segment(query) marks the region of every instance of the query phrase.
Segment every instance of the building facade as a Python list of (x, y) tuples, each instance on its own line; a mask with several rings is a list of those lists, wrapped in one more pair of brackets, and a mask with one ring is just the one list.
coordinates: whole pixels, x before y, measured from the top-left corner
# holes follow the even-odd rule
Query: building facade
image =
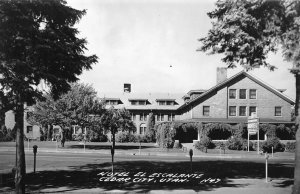
[[(190, 100), (187, 100), (177, 109), (180, 120), (196, 120), (206, 122), (215, 121), (234, 123), (246, 122), (248, 117), (255, 113), (262, 123), (284, 123), (291, 122), (291, 109), (294, 103), (289, 97), (283, 94), (283, 90), (276, 89), (251, 75), (243, 71), (227, 79), (218, 79), (219, 83), (215, 86), (194, 98), (190, 97)], [(223, 78), (227, 76), (222, 76)]]
[[(112, 106), (117, 109), (124, 108), (130, 112), (132, 120), (136, 127), (136, 133), (141, 134), (145, 133), (150, 112), (154, 115), (155, 123), (170, 121), (198, 121), (203, 123), (216, 122), (220, 122), (232, 124), (237, 123), (246, 123), (249, 116), (256, 114), (260, 119), (260, 123), (270, 123), (272, 124), (291, 123), (291, 112), (294, 101), (284, 94), (284, 90), (276, 89), (250, 74), (244, 71), (242, 71), (227, 79), (227, 68), (217, 68), (217, 84), (208, 90), (191, 90), (186, 94), (152, 93), (147, 94), (143, 93), (140, 94), (131, 92), (131, 84), (124, 84), (124, 91), (120, 93), (106, 94), (100, 94), (101, 99), (106, 102), (106, 108)], [(31, 111), (30, 107), (25, 107), (24, 122), (24, 134), (30, 138), (40, 138), (40, 128), (29, 124), (26, 119), (27, 111)], [(12, 129), (14, 125), (14, 115), (12, 111), (6, 112), (6, 127)], [(83, 131), (74, 127), (74, 133), (83, 132)]]

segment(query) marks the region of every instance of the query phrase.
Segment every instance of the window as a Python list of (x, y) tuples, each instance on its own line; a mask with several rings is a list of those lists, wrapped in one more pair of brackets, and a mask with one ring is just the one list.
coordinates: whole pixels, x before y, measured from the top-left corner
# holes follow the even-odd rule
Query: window
[(246, 106), (240, 106), (239, 109), (239, 116), (246, 116)]
[(168, 116), (168, 121), (174, 121), (175, 119), (175, 115), (171, 114), (169, 115)]
[(229, 99), (235, 99), (236, 97), (236, 89), (229, 89)]
[(229, 106), (229, 116), (236, 116), (236, 106)]
[(252, 113), (256, 113), (256, 106), (250, 106), (249, 109), (249, 116), (253, 115), (252, 114)]
[(249, 99), (256, 99), (256, 89), (250, 89), (249, 92)]
[(165, 101), (159, 101), (158, 104), (161, 105), (165, 105)]
[(27, 133), (32, 133), (33, 131), (33, 127), (31, 126), (27, 126)]
[(276, 106), (275, 109), (275, 116), (282, 116), (282, 112), (280, 111), (282, 111), (282, 107), (278, 106)]
[(203, 106), (203, 116), (209, 116), (210, 112), (210, 106)]
[(140, 121), (146, 121), (147, 119), (147, 114), (146, 116), (143, 112), (143, 114), (140, 114)]
[(167, 105), (174, 105), (174, 102), (172, 101), (167, 101), (167, 103), (166, 101)]
[(130, 116), (132, 117), (132, 121), (135, 121), (136, 120), (136, 116), (137, 115), (133, 114)]
[(137, 105), (137, 101), (131, 101), (131, 105)]
[(145, 134), (146, 130), (146, 124), (144, 123), (143, 122), (140, 126), (140, 134)]
[(157, 121), (164, 121), (164, 115), (159, 114), (158, 116), (157, 114)]
[(240, 89), (239, 92), (239, 99), (246, 99), (246, 89)]
[(146, 101), (139, 101), (139, 105), (146, 105)]

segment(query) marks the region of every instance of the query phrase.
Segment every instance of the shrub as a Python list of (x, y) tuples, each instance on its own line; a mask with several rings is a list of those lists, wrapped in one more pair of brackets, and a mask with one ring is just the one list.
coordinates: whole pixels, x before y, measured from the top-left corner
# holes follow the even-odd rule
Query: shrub
[(262, 151), (265, 152), (271, 153), (272, 152), (272, 148), (273, 146), (273, 151), (275, 152), (279, 151), (280, 152), (284, 151), (285, 147), (285, 145), (281, 143), (280, 142), (278, 138), (272, 138), (268, 139), (269, 140), (263, 142), (262, 145)]
[(176, 131), (172, 125), (172, 123), (168, 123), (170, 122), (166, 123), (161, 123), (155, 126), (156, 132), (156, 138), (158, 145), (162, 148), (172, 148), (174, 144), (175, 139)]
[(3, 125), (0, 131), (0, 141), (11, 141), (15, 139), (15, 135), (16, 131), (13, 132), (11, 129), (8, 129), (4, 126)]
[(148, 142), (148, 143), (155, 142), (155, 137), (154, 133), (145, 133), (147, 134), (143, 135), (143, 141)]
[[(246, 150), (244, 151), (248, 150), (248, 140), (246, 139), (242, 139), (242, 150)], [(253, 148), (253, 144), (254, 145), (252, 141), (249, 141), (249, 150), (251, 151), (255, 150)]]
[(227, 142), (228, 141), (216, 141), (212, 140), (212, 143), (215, 145), (213, 146), (219, 149), (221, 146), (226, 146)]
[(207, 137), (204, 137), (199, 140), (201, 141), (199, 141), (195, 144), (195, 148), (203, 152), (205, 149), (205, 153), (207, 153), (207, 149), (209, 148), (213, 148), (214, 146), (214, 145), (211, 140), (211, 139)]
[(87, 132), (86, 139), (87, 137), (87, 141), (94, 142), (107, 142), (108, 140), (108, 139), (107, 135), (103, 134), (98, 134), (100, 133), (95, 132), (92, 130), (88, 130)]
[(120, 131), (116, 134), (115, 138), (116, 142), (124, 143), (125, 142), (129, 142), (129, 132), (124, 132), (126, 131), (122, 132), (124, 131)]
[(232, 137), (228, 139), (227, 145), (228, 149), (233, 150), (242, 150), (243, 148), (243, 139), (241, 138), (236, 137)]
[(296, 142), (287, 142), (285, 148), (285, 150), (291, 152), (295, 152), (296, 148)]

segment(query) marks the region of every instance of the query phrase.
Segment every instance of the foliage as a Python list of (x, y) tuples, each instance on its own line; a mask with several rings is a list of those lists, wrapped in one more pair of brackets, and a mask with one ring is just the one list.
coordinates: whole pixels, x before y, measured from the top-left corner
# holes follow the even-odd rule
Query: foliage
[(174, 124), (173, 124), (170, 122), (163, 122), (165, 123), (161, 123), (155, 126), (156, 134), (156, 138), (158, 145), (162, 148), (172, 148), (174, 144), (175, 140), (176, 131), (174, 128)]
[[(96, 92), (92, 86), (84, 84), (75, 83), (71, 85), (71, 90), (65, 94), (61, 96), (55, 101), (51, 95), (45, 95), (45, 101), (39, 101), (34, 105), (34, 109), (31, 113), (28, 121), (33, 124), (38, 124), (42, 126), (56, 125), (60, 126), (63, 130), (64, 134), (70, 134), (70, 130), (72, 125), (78, 125), (82, 128), (86, 127), (90, 127), (95, 124), (91, 119), (89, 115), (101, 115), (103, 111), (103, 105), (96, 97)], [(48, 134), (47, 137), (51, 137)]]
[(145, 135), (147, 139), (147, 142), (155, 142), (155, 128), (154, 130), (155, 124), (155, 118), (153, 113), (151, 112), (150, 111), (147, 122), (146, 131)]
[(77, 141), (84, 141), (86, 138), (84, 134), (80, 133), (76, 134), (72, 134), (72, 140)]
[(215, 4), (217, 8), (213, 11), (208, 13), (209, 18), (214, 19), (213, 28), (209, 30), (207, 37), (201, 38), (200, 40), (203, 44), (200, 50), (203, 51), (210, 51), (210, 54), (225, 53), (225, 57), (221, 59), (226, 63), (228, 67), (235, 67), (237, 62), (247, 70), (258, 67), (263, 66), (267, 67), (272, 70), (275, 68), (266, 61), (267, 55), (270, 52), (276, 52), (278, 44), (283, 45), (283, 54), (286, 60), (298, 61), (295, 55), (297, 53), (295, 49), (297, 45), (290, 43), (293, 41), (297, 42), (299, 37), (298, 31), (299, 29), (299, 24), (297, 20), (297, 15), (298, 13), (290, 9), (295, 9), (298, 5), (298, 3), (294, 2), (287, 8), (287, 3), (283, 1), (265, 1), (261, 0), (257, 1), (234, 1), (228, 0), (224, 1), (219, 1)]
[(52, 95), (56, 98), (70, 88), (69, 83), (77, 81), (80, 74), (85, 70), (91, 69), (91, 65), (97, 62), (97, 55), (87, 56), (84, 55), (86, 40), (77, 37), (78, 31), (74, 26), (86, 12), (74, 9), (66, 5), (66, 1), (60, 0), (44, 1), (40, 0), (32, 1), (27, 0), (21, 1), (9, 1), (5, 0), (0, 2), (0, 70), (1, 74), (0, 83), (0, 91), (5, 91), (6, 95), (11, 97), (15, 109), (17, 133), (17, 152), (18, 158), (16, 168), (16, 193), (25, 193), (24, 176), (25, 178), (25, 158), (23, 138), (24, 134), (23, 130), (24, 104), (26, 102), (32, 103), (37, 98), (41, 98), (43, 92), (41, 87), (36, 87), (42, 82), (46, 83), (49, 87)]
[(283, 124), (282, 124), (278, 126), (277, 125), (276, 132), (276, 137), (277, 137), (282, 140), (294, 140), (295, 138), (296, 131), (296, 127), (294, 125), (292, 126), (287, 126)]
[(11, 141), (15, 140), (16, 136), (16, 130), (15, 128), (12, 130), (8, 128), (7, 130), (6, 126), (2, 126), (0, 132), (0, 141)]
[(99, 121), (101, 127), (100, 129), (105, 133), (111, 132), (113, 134), (117, 133), (119, 131), (129, 131), (134, 132), (135, 128), (135, 127), (131, 119), (131, 116), (129, 112), (125, 109), (115, 109), (114, 107), (110, 107), (109, 109), (104, 110), (103, 114), (100, 116)]
[(233, 132), (233, 136), (244, 139), (247, 139), (248, 133), (246, 124), (242, 123), (240, 123), (232, 127)]
[(285, 150), (289, 152), (295, 152), (296, 148), (296, 142), (287, 142), (285, 146)]
[(227, 144), (228, 149), (233, 150), (242, 150), (244, 145), (244, 139), (234, 136), (230, 138), (229, 137)]
[(277, 138), (270, 138), (268, 139), (262, 143), (262, 148), (263, 152), (266, 152), (271, 153), (272, 151), (272, 146), (274, 152), (279, 152), (277, 151), (281, 152), (284, 151), (285, 147), (285, 145), (281, 143), (279, 139)]
[(94, 142), (107, 142), (108, 140), (107, 136), (105, 134), (101, 134), (94, 132), (96, 131), (91, 130), (87, 130), (87, 141)]
[(198, 140), (195, 145), (195, 148), (202, 151), (202, 152), (206, 151), (204, 152), (207, 153), (207, 149), (209, 148), (213, 148), (214, 147), (214, 143), (213, 145), (212, 140), (208, 137), (202, 137), (199, 142)]
[(204, 125), (203, 129), (206, 133), (207, 137), (211, 138), (212, 139), (216, 139), (220, 140), (223, 139), (227, 139), (231, 136), (232, 132), (232, 128), (231, 125), (224, 123), (208, 123)]
[(130, 140), (134, 139), (130, 136), (134, 136), (134, 135), (127, 131), (118, 131), (118, 133), (116, 135), (116, 142), (124, 143), (125, 142), (130, 142)]
[(270, 124), (260, 124), (259, 126), (260, 130), (264, 132), (267, 136), (267, 138), (275, 138), (276, 136), (276, 125)]

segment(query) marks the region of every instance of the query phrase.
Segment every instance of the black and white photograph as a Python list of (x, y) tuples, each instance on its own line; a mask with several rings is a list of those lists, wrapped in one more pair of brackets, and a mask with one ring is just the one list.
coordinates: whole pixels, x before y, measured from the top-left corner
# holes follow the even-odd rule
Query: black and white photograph
[(0, 193), (96, 193), (121, 194), (134, 193), (167, 194), (171, 193), (186, 194), (202, 193), (219, 194), (300, 194), (300, 77), (300, 0), (0, 0)]

